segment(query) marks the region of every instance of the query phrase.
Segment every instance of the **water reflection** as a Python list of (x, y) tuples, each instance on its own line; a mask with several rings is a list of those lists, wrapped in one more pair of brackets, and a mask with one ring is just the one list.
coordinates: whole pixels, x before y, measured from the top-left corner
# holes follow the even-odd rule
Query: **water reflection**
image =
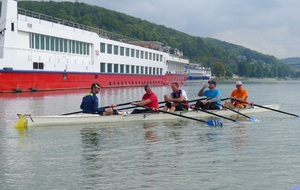
[(233, 145), (236, 149), (241, 149), (246, 146), (248, 137), (248, 129), (249, 125), (243, 124), (244, 125), (240, 125), (232, 127), (232, 137), (230, 139)]
[(144, 152), (144, 159), (141, 160), (143, 166), (141, 167), (145, 170), (142, 173), (145, 175), (151, 175), (155, 174), (159, 172), (159, 144), (158, 142), (159, 140), (156, 128), (159, 124), (155, 122), (151, 123), (146, 122), (148, 123), (143, 123), (144, 135), (146, 141), (145, 141), (143, 150)]

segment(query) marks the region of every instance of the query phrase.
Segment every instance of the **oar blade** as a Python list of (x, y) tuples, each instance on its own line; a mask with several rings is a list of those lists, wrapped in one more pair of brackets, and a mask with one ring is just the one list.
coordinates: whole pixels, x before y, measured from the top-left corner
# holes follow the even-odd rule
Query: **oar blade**
[(214, 127), (212, 126), (216, 126), (223, 127), (223, 123), (219, 121), (215, 120), (207, 120), (205, 123), (208, 125)]
[(258, 122), (261, 121), (255, 118), (249, 118), (250, 121), (254, 122)]

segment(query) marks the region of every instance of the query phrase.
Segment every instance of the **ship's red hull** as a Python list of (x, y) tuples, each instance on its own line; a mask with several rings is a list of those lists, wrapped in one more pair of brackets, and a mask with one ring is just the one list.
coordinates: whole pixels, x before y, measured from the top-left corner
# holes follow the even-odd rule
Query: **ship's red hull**
[(181, 84), (184, 84), (188, 76), (181, 74), (151, 75), (143, 75), (121, 74), (103, 74), (89, 73), (85, 74), (81, 73), (67, 73), (59, 72), (61, 73), (47, 72), (30, 72), (8, 71), (4, 71), (0, 73), (0, 93), (13, 92), (40, 91), (58, 90), (67, 89), (82, 89), (90, 87), (91, 83), (95, 82), (99, 83), (102, 87), (119, 87), (138, 86), (142, 86), (146, 84), (159, 85), (167, 85), (173, 82), (177, 82)]

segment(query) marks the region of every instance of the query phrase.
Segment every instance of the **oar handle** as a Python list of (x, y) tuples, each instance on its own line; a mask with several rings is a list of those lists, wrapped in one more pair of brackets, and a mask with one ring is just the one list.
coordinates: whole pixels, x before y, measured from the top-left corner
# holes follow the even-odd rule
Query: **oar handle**
[(250, 105), (252, 105), (266, 109), (281, 113), (297, 117), (300, 117), (299, 115), (294, 114), (286, 112), (279, 110), (278, 110), (271, 108), (256, 104), (242, 101), (236, 99), (232, 99), (232, 100), (237, 101), (242, 103), (246, 103)]

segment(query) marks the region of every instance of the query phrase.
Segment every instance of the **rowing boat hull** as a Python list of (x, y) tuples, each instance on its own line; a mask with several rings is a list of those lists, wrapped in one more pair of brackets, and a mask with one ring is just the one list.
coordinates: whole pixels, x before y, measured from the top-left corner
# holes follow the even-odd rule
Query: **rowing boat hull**
[[(47, 116), (36, 116), (26, 115), (27, 125), (31, 127), (34, 126), (54, 126), (69, 125), (94, 124), (112, 123), (125, 122), (148, 121), (171, 120), (182, 119), (186, 119), (184, 118), (168, 114), (162, 113), (155, 113), (151, 114), (140, 114), (122, 115), (104, 116), (100, 116), (96, 114), (85, 114), (67, 115), (63, 116), (59, 115)], [(213, 115), (199, 111), (190, 111), (188, 112), (177, 112), (175, 113), (190, 117), (197, 118), (205, 118)], [(248, 108), (238, 110), (240, 113), (247, 114), (265, 112), (270, 110), (258, 107)], [(233, 112), (229, 110), (215, 110), (211, 112), (224, 116), (234, 116), (239, 114)], [(280, 105), (264, 105), (266, 107), (278, 110)]]

